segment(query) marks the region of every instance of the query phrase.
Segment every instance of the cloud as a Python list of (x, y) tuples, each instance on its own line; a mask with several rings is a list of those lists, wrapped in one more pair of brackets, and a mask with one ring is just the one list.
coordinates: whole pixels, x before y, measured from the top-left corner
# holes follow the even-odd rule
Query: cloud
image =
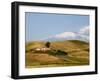
[(41, 39), (42, 40), (48, 41), (52, 41), (65, 40), (78, 40), (89, 41), (89, 26), (86, 26), (82, 28), (76, 32), (68, 31), (70, 32), (64, 32), (51, 36)]
[(80, 29), (79, 33), (82, 34), (89, 35), (89, 26), (87, 26), (85, 27), (81, 29)]
[(78, 31), (76, 32), (78, 33), (72, 32), (64, 32), (56, 35), (53, 37), (62, 38), (71, 37), (75, 38), (76, 36), (81, 35), (83, 37), (84, 37), (88, 38), (89, 34), (89, 26), (86, 26), (82, 28)]
[(77, 35), (73, 32), (63, 32), (63, 33), (55, 35), (55, 37), (60, 38), (73, 37), (75, 37)]

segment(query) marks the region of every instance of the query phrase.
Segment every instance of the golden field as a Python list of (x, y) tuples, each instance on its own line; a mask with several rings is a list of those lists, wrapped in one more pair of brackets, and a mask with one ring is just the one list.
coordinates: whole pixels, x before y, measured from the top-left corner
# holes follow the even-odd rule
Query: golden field
[(89, 65), (89, 43), (83, 42), (85, 41), (73, 40), (68, 40), (64, 41), (60, 41), (50, 42), (50, 47), (48, 49), (50, 50), (35, 51), (37, 50), (35, 49), (44, 48), (44, 46), (46, 50), (48, 48), (45, 46), (46, 42), (42, 41), (39, 41), (27, 42), (25, 48), (26, 48), (25, 51), (26, 51), (25, 58), (25, 67), (28, 68), (43, 67), (52, 67), (67, 66), (76, 66)]

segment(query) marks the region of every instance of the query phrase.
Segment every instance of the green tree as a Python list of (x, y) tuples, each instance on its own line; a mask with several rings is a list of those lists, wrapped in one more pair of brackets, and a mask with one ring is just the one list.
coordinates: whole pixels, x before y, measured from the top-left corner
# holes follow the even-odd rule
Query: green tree
[(45, 46), (48, 48), (50, 47), (50, 42), (46, 42)]

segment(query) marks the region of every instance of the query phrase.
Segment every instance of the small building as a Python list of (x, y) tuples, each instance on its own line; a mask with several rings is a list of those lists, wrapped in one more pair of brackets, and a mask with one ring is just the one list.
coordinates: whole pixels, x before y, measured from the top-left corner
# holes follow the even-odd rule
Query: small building
[(42, 47), (38, 48), (40, 47), (34, 49), (35, 52), (47, 52), (51, 50), (50, 48), (44, 47)]

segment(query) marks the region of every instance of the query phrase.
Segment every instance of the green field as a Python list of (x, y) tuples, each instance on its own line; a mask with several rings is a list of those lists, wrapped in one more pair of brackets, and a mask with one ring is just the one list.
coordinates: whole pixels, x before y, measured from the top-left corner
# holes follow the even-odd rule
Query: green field
[(26, 48), (25, 65), (26, 68), (44, 67), (51, 67), (66, 66), (76, 66), (89, 65), (89, 43), (83, 42), (84, 41), (74, 40), (68, 40), (64, 41), (60, 41), (50, 42), (50, 47), (48, 49), (50, 50), (42, 51), (37, 51), (34, 49), (39, 48), (45, 47), (46, 42), (41, 42), (37, 41), (31, 42), (27, 42), (25, 48)]

